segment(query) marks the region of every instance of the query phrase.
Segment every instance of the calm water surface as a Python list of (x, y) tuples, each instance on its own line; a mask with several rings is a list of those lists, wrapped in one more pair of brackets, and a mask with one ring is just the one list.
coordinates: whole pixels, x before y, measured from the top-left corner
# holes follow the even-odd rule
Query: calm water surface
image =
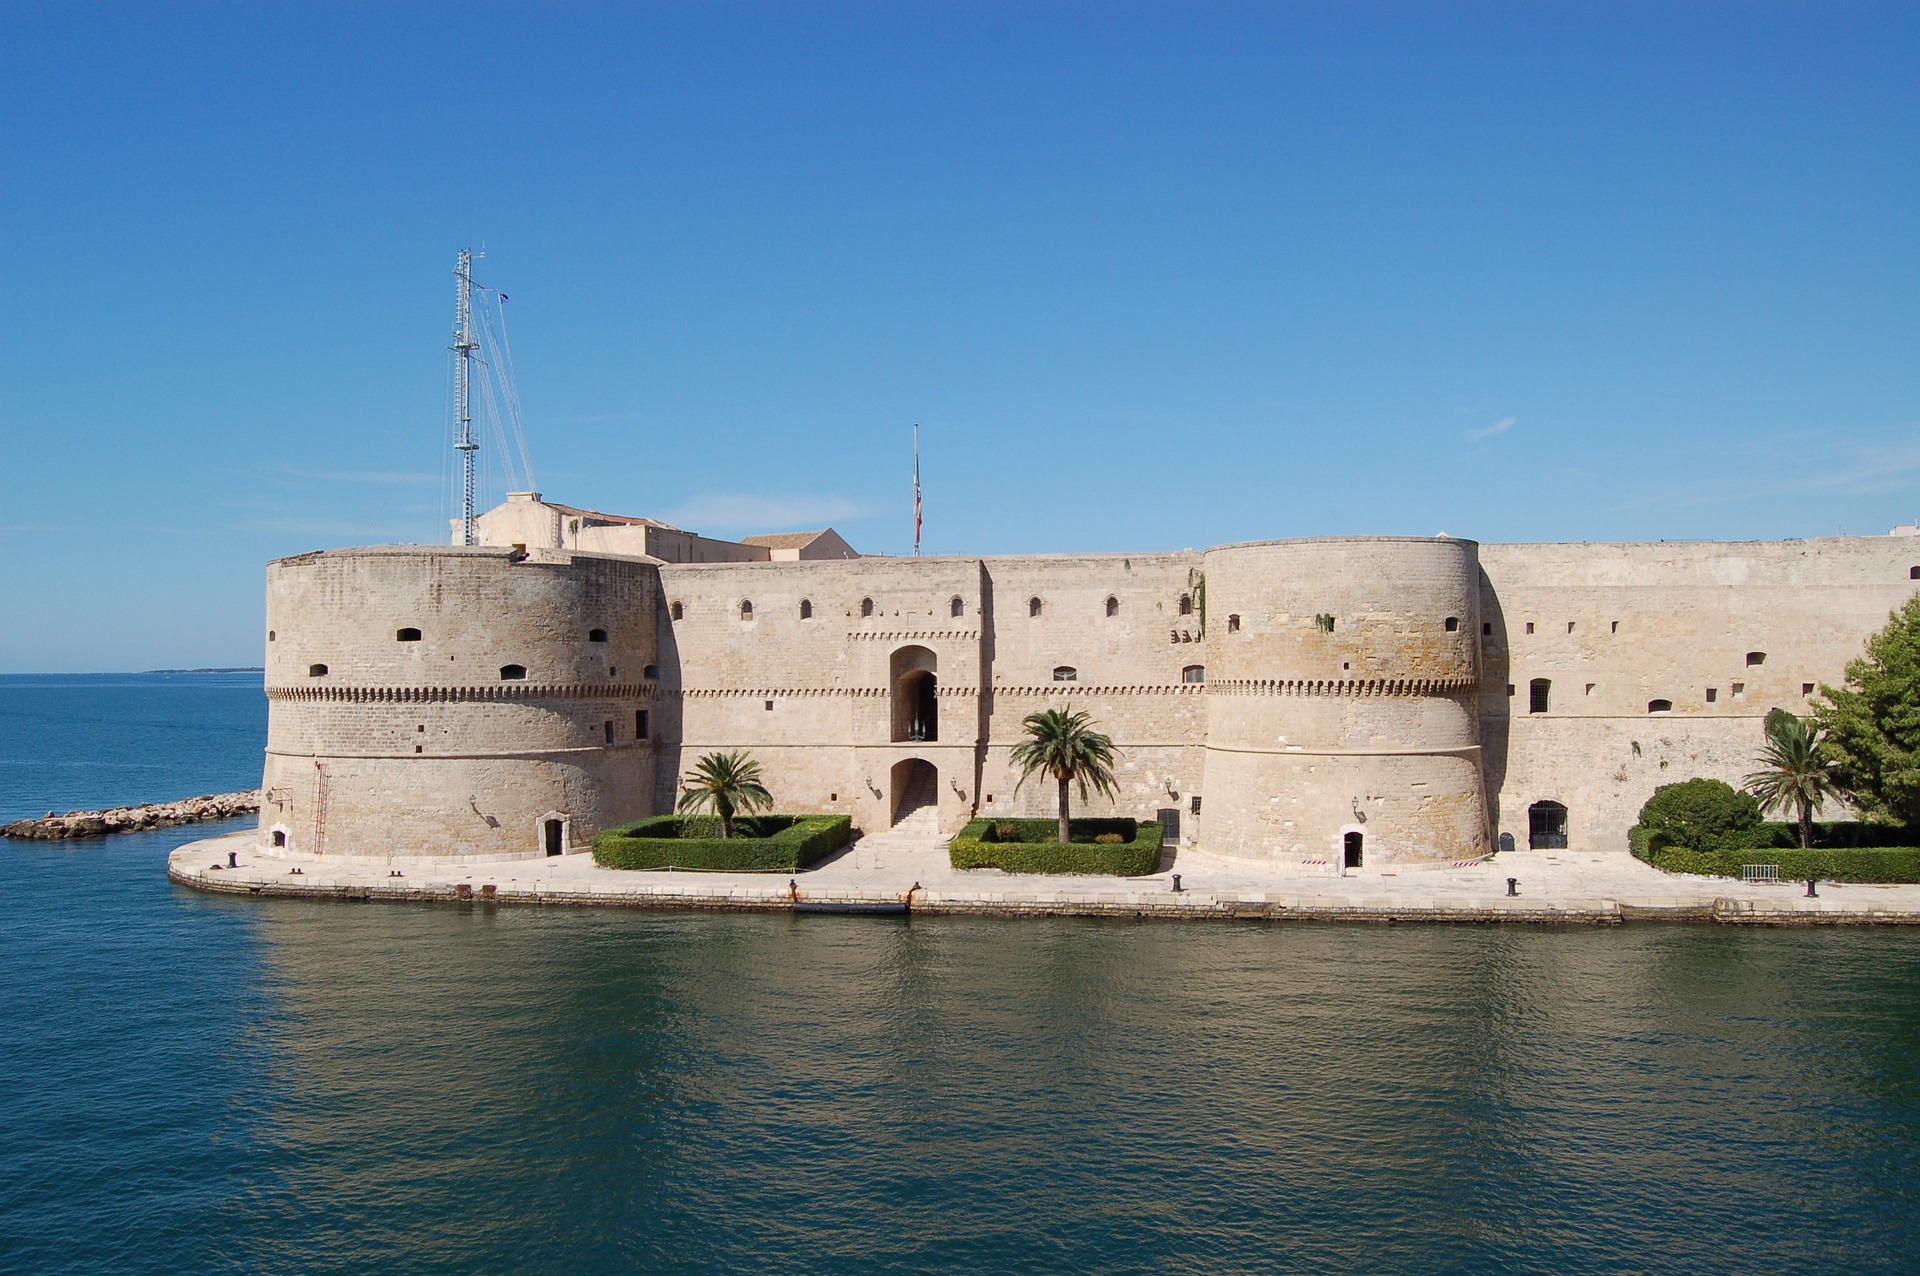
[(1898, 932), (1798, 933), (1659, 927), (1592, 930), (842, 919), (218, 900), (175, 889), (160, 876), (166, 850), (205, 831), (183, 828), (76, 845), (0, 844), (0, 1068), (11, 1098), (0, 1154), (0, 1268), (68, 1271), (598, 1270), (1644, 1270), (1911, 1269), (1920, 1254), (1920, 937)]

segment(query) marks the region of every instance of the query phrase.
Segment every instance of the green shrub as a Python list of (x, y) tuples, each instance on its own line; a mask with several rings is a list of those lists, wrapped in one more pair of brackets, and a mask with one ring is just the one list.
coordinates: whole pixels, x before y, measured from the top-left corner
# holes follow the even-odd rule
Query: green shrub
[(1666, 845), (1713, 851), (1748, 848), (1764, 835), (1762, 814), (1756, 799), (1719, 780), (1698, 778), (1659, 787), (1642, 808), (1638, 825), (1650, 831), (1650, 846)]
[(672, 868), (705, 871), (797, 871), (807, 868), (845, 844), (851, 836), (851, 818), (843, 815), (811, 816), (771, 815), (735, 817), (733, 839), (720, 839), (718, 817), (666, 815), (636, 821), (604, 831), (592, 840), (595, 862), (609, 868), (640, 870)]
[(1799, 880), (1808, 878), (1869, 883), (1920, 883), (1920, 848), (1904, 847), (1800, 849), (1726, 849), (1715, 851), (1697, 851), (1669, 845), (1639, 855), (1654, 866), (1670, 872), (1732, 877), (1740, 877), (1746, 864), (1775, 864), (1784, 879)]
[[(1907, 847), (1920, 846), (1920, 828), (1857, 820), (1812, 821), (1814, 848)], [(1756, 836), (1755, 846), (1799, 848), (1799, 829), (1797, 823), (1769, 821), (1762, 826), (1762, 835)]]
[(1160, 824), (1129, 819), (1071, 819), (1069, 826), (1070, 843), (1063, 845), (1057, 841), (1058, 823), (1053, 819), (992, 820), (978, 819), (968, 824), (950, 843), (950, 862), (955, 869), (994, 868), (1020, 873), (1138, 876), (1153, 873), (1158, 867), (1162, 836)]

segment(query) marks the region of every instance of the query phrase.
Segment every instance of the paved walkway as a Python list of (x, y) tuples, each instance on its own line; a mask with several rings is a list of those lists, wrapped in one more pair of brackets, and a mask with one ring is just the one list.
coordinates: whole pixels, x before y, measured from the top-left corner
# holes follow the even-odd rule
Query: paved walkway
[[(1453, 869), (1359, 870), (1344, 876), (1307, 876), (1193, 851), (1180, 852), (1157, 874), (1142, 878), (1012, 875), (993, 870), (955, 871), (947, 862), (944, 840), (929, 829), (905, 827), (860, 840), (830, 861), (800, 874), (636, 872), (600, 868), (584, 851), (553, 858), (481, 862), (408, 858), (280, 857), (261, 851), (253, 830), (181, 846), (170, 856), (168, 876), (186, 886), (223, 893), (406, 901), (477, 899), (495, 902), (673, 908), (788, 910), (797, 900), (814, 904), (902, 904), (919, 913), (1272, 918), (1385, 921), (1553, 921), (1609, 924), (1637, 920), (1684, 920), (1758, 924), (1920, 924), (1920, 887), (1821, 883), (1818, 898), (1806, 898), (1804, 882), (1765, 883), (1665, 874), (1623, 853), (1508, 852), (1482, 864)], [(1517, 879), (1517, 895), (1506, 895), (1509, 877)]]

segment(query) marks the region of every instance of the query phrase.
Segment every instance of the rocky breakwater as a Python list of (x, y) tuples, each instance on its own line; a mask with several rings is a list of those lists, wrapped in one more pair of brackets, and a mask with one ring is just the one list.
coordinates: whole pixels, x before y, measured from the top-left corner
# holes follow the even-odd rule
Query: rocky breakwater
[(259, 812), (258, 790), (196, 797), (177, 801), (97, 811), (71, 811), (59, 816), (50, 810), (44, 818), (19, 820), (0, 827), (0, 836), (32, 840), (62, 840), (144, 830), (158, 827), (216, 821)]

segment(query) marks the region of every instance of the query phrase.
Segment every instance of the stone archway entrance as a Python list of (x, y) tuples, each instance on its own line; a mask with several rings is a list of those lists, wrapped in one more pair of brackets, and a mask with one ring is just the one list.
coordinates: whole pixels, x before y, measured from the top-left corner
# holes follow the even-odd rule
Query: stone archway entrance
[(937, 657), (931, 650), (920, 646), (908, 646), (895, 651), (889, 661), (892, 697), (892, 740), (896, 742), (932, 742), (938, 740), (937, 692)]
[(893, 828), (926, 826), (929, 832), (937, 828), (938, 788), (938, 771), (932, 764), (922, 759), (905, 759), (893, 766), (890, 773), (889, 798)]

